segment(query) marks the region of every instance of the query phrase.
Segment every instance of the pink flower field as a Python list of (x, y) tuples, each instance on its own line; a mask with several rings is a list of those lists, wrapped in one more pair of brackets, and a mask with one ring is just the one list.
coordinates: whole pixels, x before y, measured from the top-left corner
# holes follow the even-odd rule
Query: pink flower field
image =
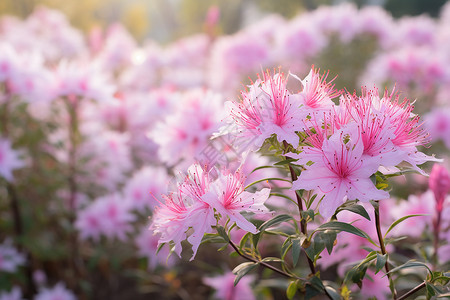
[(332, 6), (307, 7), (290, 17), (266, 12), (254, 6), (241, 11), (247, 22), (232, 32), (222, 32), (227, 15), (219, 5), (211, 5), (203, 17), (202, 31), (161, 41), (150, 35), (143, 40), (123, 24), (113, 23), (81, 30), (71, 23), (63, 11), (39, 5), (23, 18), (0, 12), (0, 300), (147, 299), (259, 299), (438, 299), (450, 297), (450, 2), (442, 6), (438, 17), (423, 15), (396, 17), (380, 6), (357, 6), (347, 2)]

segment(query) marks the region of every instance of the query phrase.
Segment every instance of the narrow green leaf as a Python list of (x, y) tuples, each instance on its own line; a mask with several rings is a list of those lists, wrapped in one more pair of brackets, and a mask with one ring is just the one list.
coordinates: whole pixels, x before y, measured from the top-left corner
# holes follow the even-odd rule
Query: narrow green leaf
[(239, 246), (240, 249), (243, 249), (245, 246), (249, 238), (252, 234), (253, 233), (247, 232), (241, 239)]
[[(413, 260), (410, 260), (405, 263), (389, 271), (389, 273), (397, 272), (398, 271), (406, 268), (423, 267), (427, 269), (429, 273), (433, 272), (431, 270), (425, 263)], [(387, 274), (383, 276), (383, 277), (387, 275)]]
[(289, 300), (293, 299), (298, 289), (297, 285), (297, 281), (291, 281), (287, 289), (286, 290), (286, 295)]
[(376, 268), (375, 273), (376, 274), (383, 268), (387, 260), (387, 255), (385, 254), (383, 255), (379, 253), (377, 253), (376, 265), (375, 268)]
[(232, 272), (236, 275), (234, 282), (234, 286), (236, 286), (242, 277), (255, 268), (258, 264), (253, 262), (245, 262), (241, 264), (234, 268)]
[(275, 168), (277, 167), (266, 165), (265, 166), (261, 166), (257, 167), (250, 172), (250, 174), (251, 174), (257, 171), (257, 170), (269, 168)]
[(430, 216), (426, 214), (411, 214), (413, 215), (408, 215), (401, 218), (392, 223), (386, 232), (384, 236), (386, 237), (389, 232), (396, 226), (400, 223), (409, 218), (419, 216)]
[(427, 299), (432, 299), (430, 298), (436, 295), (435, 289), (434, 291), (432, 284), (431, 286), (431, 284), (427, 282), (426, 285), (426, 289), (427, 293), (426, 295)]
[(302, 213), (301, 214), (302, 219), (306, 220), (307, 222), (312, 221), (314, 220), (315, 214), (314, 210), (310, 209), (309, 209), (305, 211), (300, 212)]
[(369, 238), (369, 236), (363, 231), (350, 224), (342, 222), (336, 221), (332, 221), (319, 226), (315, 231), (333, 230), (342, 231), (343, 231), (351, 233), (364, 238)]
[(258, 228), (260, 232), (263, 232), (268, 228), (290, 220), (294, 220), (295, 219), (291, 216), (286, 214), (280, 214), (282, 215), (277, 215), (271, 219), (265, 222)]
[(341, 296), (333, 287), (329, 286), (325, 286), (325, 289), (328, 295), (334, 300), (340, 300), (341, 298)]
[(370, 217), (366, 210), (365, 209), (362, 205), (355, 204), (347, 207), (342, 207), (339, 211), (345, 210), (350, 211), (359, 215), (370, 221)]
[(281, 178), (272, 177), (270, 178), (266, 178), (255, 181), (247, 185), (244, 189), (245, 190), (250, 187), (258, 183), (266, 181), (279, 181), (290, 182), (292, 181), (287, 179)]
[(303, 240), (306, 239), (306, 235), (304, 238), (296, 238), (292, 240), (292, 248), (293, 264), (294, 268), (297, 264), (300, 256)]
[(276, 257), (266, 257), (260, 261), (267, 262), (279, 262), (283, 263), (285, 262), (281, 259)]
[(224, 227), (220, 226), (217, 226), (216, 229), (218, 233), (225, 241), (227, 244), (229, 241), (229, 237)]
[(289, 158), (287, 159), (285, 159), (278, 162), (274, 163), (275, 166), (289, 164), (292, 162), (294, 162), (298, 160), (299, 159)]

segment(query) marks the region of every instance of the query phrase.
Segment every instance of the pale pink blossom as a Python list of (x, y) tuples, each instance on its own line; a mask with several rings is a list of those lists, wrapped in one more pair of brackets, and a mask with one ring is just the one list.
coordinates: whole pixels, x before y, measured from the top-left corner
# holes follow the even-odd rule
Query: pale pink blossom
[(432, 190), (429, 190), (421, 195), (410, 195), (407, 200), (400, 201), (394, 205), (392, 207), (390, 211), (393, 221), (408, 215), (419, 214), (424, 214), (424, 216), (411, 217), (400, 223), (392, 230), (391, 234), (395, 236), (404, 235), (419, 239), (423, 233), (431, 232), (432, 228), (432, 221), (435, 214), (435, 202)]
[(282, 73), (278, 73), (272, 76), (267, 72), (260, 78), (250, 86), (248, 91), (241, 92), (241, 98), (240, 102), (231, 101), (227, 102), (227, 109), (237, 127), (234, 130), (238, 132), (238, 136), (253, 141), (253, 149), (261, 147), (265, 140), (275, 134), (280, 142), (284, 140), (295, 146), (299, 143), (299, 136), (294, 132), (303, 129), (301, 121), (307, 115), (299, 109), (300, 105), (297, 95), (292, 95), (287, 89), (287, 79)]
[(439, 214), (442, 212), (446, 196), (450, 193), (450, 175), (448, 170), (443, 166), (439, 164), (434, 164), (429, 178), (429, 187), (433, 192), (435, 197), (436, 203), (436, 210)]
[(7, 238), (0, 246), (0, 272), (15, 273), (19, 267), (25, 264), (26, 260), (25, 255), (19, 252), (13, 245), (11, 240)]
[(263, 189), (254, 193), (251, 193), (244, 191), (245, 176), (239, 170), (234, 173), (221, 173), (218, 178), (211, 184), (211, 188), (214, 193), (209, 195), (209, 202), (222, 217), (226, 216), (240, 228), (253, 233), (257, 233), (257, 228), (240, 213), (245, 212), (262, 213), (269, 211), (264, 205), (270, 194), (270, 189), (266, 188)]
[(235, 275), (231, 272), (227, 272), (226, 274), (220, 276), (204, 278), (203, 282), (212, 287), (216, 290), (215, 297), (216, 299), (227, 300), (249, 300), (256, 299), (255, 295), (252, 290), (251, 285), (253, 278), (252, 276), (244, 276), (235, 287), (234, 282)]
[(82, 210), (78, 212), (77, 219), (75, 223), (75, 226), (80, 233), (80, 239), (86, 239), (91, 238), (97, 241), (102, 235), (112, 239), (116, 238), (120, 240), (125, 240), (127, 233), (130, 233), (133, 229), (131, 224), (135, 221), (136, 217), (129, 209), (129, 205), (125, 201), (121, 195), (117, 194), (111, 194), (95, 199), (94, 202)]
[(197, 89), (183, 93), (174, 113), (168, 115), (152, 129), (149, 135), (159, 147), (158, 152), (159, 157), (162, 161), (171, 166), (186, 167), (193, 163), (194, 158), (199, 157), (206, 148), (213, 133), (219, 128), (220, 122), (223, 116), (223, 103), (220, 95), (207, 90)]
[(129, 204), (130, 208), (138, 211), (146, 208), (149, 209), (153, 209), (158, 204), (156, 199), (161, 199), (161, 195), (167, 193), (167, 186), (169, 181), (167, 171), (160, 167), (153, 167), (147, 166), (136, 172), (125, 185), (123, 192), (125, 199)]
[(19, 286), (14, 286), (11, 290), (10, 292), (4, 291), (0, 292), (0, 300), (23, 300), (22, 296), (22, 292)]
[(388, 297), (391, 293), (389, 286), (389, 281), (387, 276), (385, 276), (383, 272), (376, 273), (370, 270), (367, 270), (366, 274), (362, 282), (362, 287), (360, 290), (360, 294), (359, 299), (369, 299), (373, 297), (378, 300), (386, 300), (391, 299)]
[(427, 129), (431, 136), (433, 142), (438, 142), (436, 141), (442, 140), (447, 148), (450, 149), (450, 109), (445, 107), (437, 109), (433, 109), (432, 111), (425, 115), (424, 119), (424, 123)]
[(21, 157), (23, 154), (21, 150), (13, 150), (11, 142), (9, 139), (1, 138), (0, 136), (0, 176), (4, 177), (7, 181), (14, 181), (13, 175), (13, 171), (17, 169), (21, 168), (25, 166), (25, 162)]
[(380, 200), (388, 198), (389, 194), (385, 191), (376, 189), (369, 177), (376, 172), (379, 166), (378, 160), (363, 155), (364, 146), (359, 140), (358, 132), (352, 131), (346, 132), (341, 130), (336, 132), (328, 139), (323, 141), (322, 148), (304, 147), (301, 153), (293, 158), (299, 158), (299, 164), (305, 164), (311, 160), (314, 164), (310, 166), (306, 166), (306, 170), (302, 171), (298, 179), (293, 182), (292, 189), (298, 190), (299, 189), (313, 190), (319, 194), (318, 200), (322, 198), (320, 203), (319, 210), (322, 216), (326, 218), (330, 217), (339, 206), (346, 200), (353, 200), (357, 199), (364, 202), (372, 200)]
[(106, 32), (102, 45), (102, 48), (98, 54), (96, 58), (105, 70), (112, 71), (119, 70), (124, 67), (131, 63), (133, 51), (137, 48), (136, 42), (130, 33), (126, 29), (124, 26), (118, 23), (110, 25)]
[(90, 100), (94, 100), (99, 102), (112, 100), (115, 87), (110, 81), (108, 74), (102, 70), (100, 65), (97, 63), (90, 63), (82, 61), (60, 61), (57, 67), (55, 75), (57, 83), (56, 86), (56, 95), (60, 97), (72, 97), (76, 96)]
[(74, 293), (66, 288), (64, 283), (58, 282), (60, 283), (56, 284), (53, 288), (42, 288), (35, 297), (34, 300), (76, 300), (76, 297)]
[(269, 194), (269, 188), (258, 192), (250, 193), (243, 190), (243, 183), (246, 179), (238, 172), (230, 173), (226, 170), (215, 179), (210, 176), (211, 171), (196, 164), (190, 166), (187, 173), (182, 182), (177, 184), (177, 190), (164, 197), (166, 201), (156, 208), (153, 218), (153, 222), (150, 228), (156, 233), (161, 235), (159, 243), (174, 243), (173, 251), (179, 255), (181, 254), (181, 241), (185, 239), (192, 245), (193, 255), (191, 259), (195, 256), (204, 234), (214, 232), (212, 226), (216, 226), (219, 219), (229, 219), (244, 230), (256, 233), (256, 227), (242, 216), (242, 212), (258, 213), (268, 211), (263, 205)]
[(135, 244), (138, 249), (138, 255), (142, 257), (146, 257), (148, 264), (148, 269), (153, 270), (159, 265), (162, 266), (171, 267), (176, 263), (174, 256), (169, 257), (169, 249), (166, 247), (161, 248), (161, 250), (156, 254), (158, 249), (159, 239), (159, 235), (154, 234), (154, 232), (146, 227), (141, 230), (141, 232), (135, 237)]

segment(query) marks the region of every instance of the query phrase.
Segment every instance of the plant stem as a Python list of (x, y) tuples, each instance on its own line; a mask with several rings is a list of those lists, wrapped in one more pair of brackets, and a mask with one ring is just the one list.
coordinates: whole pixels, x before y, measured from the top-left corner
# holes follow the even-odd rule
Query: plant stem
[(270, 269), (275, 272), (289, 278), (292, 278), (304, 280), (306, 279), (300, 278), (285, 272), (265, 262), (259, 260), (247, 255), (247, 254), (241, 252), (237, 246), (230, 240), (229, 239), (229, 243), (231, 246), (236, 252), (239, 255), (244, 258), (255, 263), (257, 263), (265, 267)]
[(405, 299), (418, 291), (426, 286), (426, 282), (425, 281), (423, 282), (408, 292), (398, 298), (397, 299), (397, 300), (401, 300)]
[[(299, 211), (300, 221), (300, 226), (301, 232), (307, 236), (307, 225), (306, 220), (302, 217), (303, 207), (303, 203), (301, 197), (297, 194), (299, 193), (295, 192), (297, 202)], [(315, 268), (314, 263), (308, 256), (305, 251), (305, 256), (306, 256), (311, 273), (313, 274), (317, 273)], [(292, 182), (296, 181), (298, 178), (296, 173), (292, 166), (288, 163), (290, 173), (291, 175)], [(286, 141), (283, 141), (285, 148), (289, 148), (287, 147), (289, 146)], [(290, 159), (290, 157), (286, 156), (285, 155), (285, 159)]]
[[(378, 238), (380, 245), (381, 251), (383, 255), (386, 255), (387, 253), (384, 242), (382, 233), (381, 232), (381, 226), (379, 208), (379, 202), (375, 200), (376, 204), (372, 206), (374, 206), (375, 216), (376, 229)], [(391, 276), (390, 271), (388, 260), (389, 259), (386, 259), (385, 266), (386, 273), (390, 283), (390, 285), (392, 288), (393, 295), (393, 299), (396, 300), (397, 298), (397, 294), (395, 288), (394, 283)]]
[(435, 270), (439, 260), (438, 259), (439, 239), (440, 230), (441, 224), (441, 215), (442, 211), (438, 211), (437, 214), (436, 221), (435, 219), (433, 226), (434, 232), (433, 249), (434, 247), (433, 256), (433, 260), (432, 258), (433, 264), (433, 269)]

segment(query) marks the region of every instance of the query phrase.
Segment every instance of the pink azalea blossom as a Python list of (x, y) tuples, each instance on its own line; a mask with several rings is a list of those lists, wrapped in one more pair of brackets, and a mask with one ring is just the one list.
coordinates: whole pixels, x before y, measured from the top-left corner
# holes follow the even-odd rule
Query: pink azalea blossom
[(258, 149), (266, 139), (276, 134), (279, 141), (285, 140), (295, 146), (300, 141), (295, 131), (302, 128), (301, 121), (304, 116), (299, 108), (300, 104), (295, 96), (292, 96), (286, 87), (287, 83), (287, 79), (283, 74), (279, 73), (272, 76), (267, 72), (254, 83), (250, 86), (248, 91), (241, 93), (242, 98), (240, 102), (227, 102), (227, 108), (237, 127), (236, 129), (242, 137), (252, 140)]
[(169, 250), (167, 247), (163, 247), (159, 252), (160, 253), (155, 254), (158, 249), (159, 240), (160, 236), (153, 233), (153, 231), (147, 228), (143, 228), (140, 233), (135, 239), (135, 244), (138, 249), (138, 255), (142, 257), (146, 257), (148, 262), (148, 269), (153, 270), (159, 265), (169, 267), (173, 266), (176, 262), (174, 256), (169, 257)]
[(246, 178), (241, 173), (239, 169), (236, 173), (220, 173), (218, 179), (211, 184), (211, 188), (214, 192), (209, 200), (218, 213), (224, 217), (226, 216), (240, 228), (252, 233), (257, 233), (256, 227), (242, 216), (241, 212), (248, 212), (259, 213), (268, 212), (268, 209), (263, 205), (270, 195), (270, 189), (266, 188), (263, 189), (254, 193), (251, 193), (244, 191), (244, 183)]
[(44, 288), (40, 290), (34, 299), (37, 300), (76, 300), (76, 297), (74, 293), (66, 288), (64, 284), (64, 283), (59, 282), (61, 283), (56, 284), (53, 288)]
[(450, 109), (445, 107), (442, 108), (434, 109), (430, 112), (424, 117), (425, 121), (425, 125), (427, 129), (431, 136), (433, 142), (437, 142), (438, 140), (442, 140), (447, 148), (450, 149)]
[(0, 272), (5, 272), (12, 273), (16, 272), (19, 267), (25, 264), (26, 260), (25, 255), (17, 251), (17, 250), (12, 244), (11, 240), (8, 239), (1, 244), (0, 245)]
[(302, 172), (297, 180), (293, 182), (292, 189), (296, 190), (300, 189), (313, 190), (319, 194), (318, 200), (323, 196), (319, 209), (322, 216), (329, 218), (334, 212), (346, 199), (351, 200), (359, 199), (364, 202), (372, 200), (379, 200), (388, 198), (389, 194), (385, 191), (376, 189), (369, 177), (376, 172), (379, 166), (378, 161), (373, 158), (363, 156), (364, 145), (358, 141), (358, 135), (355, 131), (346, 132), (341, 130), (334, 133), (328, 140), (324, 140), (322, 148), (304, 147), (303, 152), (294, 158), (300, 158), (299, 163), (304, 164), (311, 160), (314, 164)]
[(251, 288), (251, 283), (253, 280), (253, 276), (244, 276), (235, 287), (234, 282), (235, 275), (231, 272), (227, 272), (227, 273), (221, 276), (205, 278), (203, 279), (204, 283), (212, 287), (216, 290), (215, 296), (217, 299), (230, 300), (251, 300), (256, 298)]
[[(174, 242), (174, 252), (181, 255), (181, 241), (187, 238), (188, 242), (192, 245), (193, 255), (191, 259), (195, 256), (204, 234), (213, 232), (212, 226), (216, 226), (218, 218), (227, 218), (243, 229), (255, 233), (257, 228), (242, 216), (240, 212), (261, 212), (267, 209), (262, 205), (269, 195), (269, 188), (252, 194), (242, 190), (245, 179), (239, 172), (233, 174), (226, 171), (216, 179), (212, 179), (208, 171), (194, 163), (189, 169), (186, 176), (182, 182), (177, 185), (177, 191), (165, 196), (165, 203), (156, 208), (151, 227), (156, 234), (161, 234), (160, 243)], [(191, 229), (189, 237), (186, 233)]]
[(300, 81), (302, 86), (301, 92), (299, 94), (299, 101), (302, 106), (302, 109), (304, 109), (309, 113), (313, 111), (324, 110), (331, 109), (334, 105), (332, 99), (340, 95), (340, 92), (335, 90), (331, 80), (330, 82), (326, 82), (328, 74), (320, 75), (319, 70), (314, 68), (313, 66), (308, 75), (302, 80), (295, 76), (293, 77)]
[(162, 194), (167, 193), (167, 186), (169, 181), (166, 169), (147, 166), (143, 168), (134, 174), (132, 178), (125, 185), (123, 192), (125, 199), (129, 204), (131, 209), (140, 210), (145, 208), (152, 209), (158, 204), (156, 199), (160, 199)]
[(450, 176), (449, 172), (446, 168), (439, 164), (434, 164), (429, 178), (429, 187), (433, 192), (435, 197), (436, 203), (436, 212), (441, 213), (443, 209), (444, 203), (446, 197), (450, 192)]
[[(432, 191), (430, 190), (420, 195), (410, 195), (406, 201), (401, 201), (395, 205), (392, 205), (392, 209), (390, 211), (393, 221), (405, 216), (415, 214), (424, 214), (424, 216), (411, 217), (400, 223), (393, 229), (391, 234), (396, 236), (403, 235), (418, 238), (423, 234), (432, 230), (432, 220), (435, 213), (435, 203)], [(410, 229), (414, 228), (414, 230)]]
[(4, 291), (0, 292), (0, 300), (23, 300), (22, 296), (22, 292), (20, 288), (21, 287), (15, 286), (10, 290), (12, 291), (8, 292)]
[(130, 212), (128, 204), (124, 201), (122, 196), (117, 194), (112, 194), (95, 199), (94, 202), (79, 212), (74, 226), (79, 230), (81, 239), (86, 239), (91, 238), (97, 241), (103, 235), (110, 239), (117, 238), (120, 240), (125, 240), (127, 233), (130, 233), (133, 229), (131, 225), (137, 217)]
[(22, 153), (20, 150), (15, 150), (12, 148), (11, 141), (7, 139), (0, 137), (0, 176), (4, 177), (7, 181), (13, 181), (13, 171), (22, 167), (25, 165), (23, 159), (21, 159)]
[(376, 273), (370, 270), (367, 270), (366, 274), (362, 282), (362, 287), (360, 290), (360, 297), (365, 297), (362, 299), (368, 299), (374, 297), (378, 300), (386, 300), (391, 299), (387, 296), (391, 294), (389, 286), (389, 281), (387, 276), (384, 276), (383, 272)]
[(198, 157), (207, 147), (210, 139), (212, 135), (219, 127), (220, 122), (223, 116), (222, 101), (221, 96), (210, 91), (199, 89), (194, 89), (183, 94), (175, 112), (166, 116), (162, 122), (158, 122), (149, 135), (159, 147), (158, 153), (160, 160), (172, 166), (176, 165), (181, 168), (186, 167), (193, 163), (194, 158)]

